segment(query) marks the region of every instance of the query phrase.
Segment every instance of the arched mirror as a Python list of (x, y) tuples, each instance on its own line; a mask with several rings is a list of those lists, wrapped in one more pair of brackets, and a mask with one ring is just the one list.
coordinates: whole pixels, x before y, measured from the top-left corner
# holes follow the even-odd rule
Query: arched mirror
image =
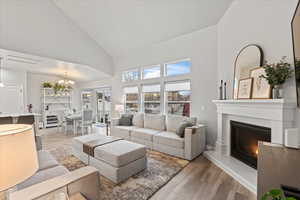
[(239, 80), (245, 79), (250, 77), (250, 72), (255, 68), (262, 66), (263, 62), (263, 52), (261, 48), (257, 45), (251, 44), (241, 49), (237, 56), (235, 61), (235, 65), (233, 85), (233, 98), (237, 100), (238, 94), (238, 88)]
[(300, 13), (299, 2), (292, 21), (292, 25), (293, 43), (294, 50), (295, 68), (296, 88), (297, 92), (297, 96), (298, 108), (300, 105)]

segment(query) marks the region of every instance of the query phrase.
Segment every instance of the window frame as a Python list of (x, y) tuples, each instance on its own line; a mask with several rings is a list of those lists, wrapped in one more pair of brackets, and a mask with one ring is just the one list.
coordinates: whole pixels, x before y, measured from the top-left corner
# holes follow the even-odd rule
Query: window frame
[[(192, 111), (193, 92), (192, 89), (192, 76), (191, 78), (193, 64), (192, 63), (191, 58), (185, 58), (169, 62), (164, 62), (160, 64), (148, 65), (148, 66), (132, 68), (121, 72), (122, 76), (121, 82), (123, 90), (123, 101), (125, 109), (125, 113), (130, 111), (125, 108), (128, 103), (133, 103), (137, 104), (137, 112), (145, 112), (145, 103), (151, 103), (151, 101), (144, 101), (145, 96), (143, 90), (144, 85), (160, 85), (160, 102), (159, 100), (160, 108), (160, 114), (172, 115), (169, 111), (169, 107), (168, 107), (170, 103), (181, 103), (181, 104), (188, 103), (189, 105), (189, 114), (191, 117)], [(166, 90), (166, 85), (169, 83), (179, 83), (182, 82), (190, 82), (190, 101), (169, 101), (168, 97), (168, 93)], [(189, 73), (180, 74), (167, 76), (167, 64), (175, 64), (183, 61), (188, 61), (190, 64), (189, 69)], [(127, 101), (126, 96), (124, 88), (137, 87), (137, 91), (138, 91), (137, 95), (138, 99), (137, 101)], [(155, 78), (148, 78), (144, 79), (144, 70), (153, 68), (158, 66), (160, 70), (160, 76)], [(136, 72), (138, 73), (138, 80), (123, 81), (123, 73)], [(181, 112), (185, 114), (188, 112)], [(152, 102), (157, 102), (156, 100)], [(182, 116), (179, 111), (180, 116)], [(180, 104), (179, 107), (181, 108)], [(173, 110), (175, 109), (170, 109)], [(172, 114), (175, 115), (177, 114)]]
[[(141, 68), (141, 80), (147, 80), (158, 79), (162, 77), (162, 68), (161, 64), (157, 64), (157, 65), (146, 66)], [(144, 76), (144, 70), (147, 69), (155, 68), (158, 67), (159, 69), (159, 75), (158, 77), (146, 78)]]
[[(156, 83), (142, 84), (141, 87), (141, 100), (142, 110), (145, 114), (146, 113), (145, 110), (145, 103), (159, 103), (160, 112), (156, 114), (161, 114), (162, 112), (162, 98), (163, 100), (162, 91), (162, 87), (160, 82), (158, 82)], [(153, 92), (143, 92), (143, 87), (146, 86), (150, 86), (153, 85), (158, 85), (160, 88), (159, 95), (160, 93), (160, 100), (158, 101), (145, 101), (145, 93), (155, 93)], [(149, 114), (151, 114), (150, 112)]]
[[(139, 112), (141, 107), (140, 100), (140, 89), (138, 85), (127, 85), (129, 86), (124, 86), (123, 89), (123, 99), (124, 109), (125, 113), (129, 113), (127, 109), (127, 103), (137, 104), (138, 105), (137, 110), (137, 112)], [(125, 93), (125, 88), (133, 88), (136, 87), (137, 89), (137, 97), (138, 97), (136, 101), (127, 101), (127, 96), (125, 95), (130, 94), (136, 94), (134, 93)]]
[[(121, 78), (122, 83), (127, 83), (135, 81), (137, 81), (141, 80), (140, 75), (141, 73), (139, 68), (133, 68), (131, 69), (127, 69), (129, 70), (122, 71)], [(138, 76), (137, 74), (137, 79), (135, 80), (136, 79), (132, 80), (125, 80), (124, 78), (124, 74), (129, 73), (131, 72), (137, 72)]]
[[(179, 115), (170, 113), (168, 112), (169, 110), (168, 104), (171, 103), (176, 103), (181, 104), (188, 103), (189, 105), (190, 110), (189, 114), (190, 115), (186, 117), (190, 117), (191, 116), (192, 94), (192, 81), (189, 79), (184, 79), (186, 80), (182, 80), (168, 81), (164, 82), (164, 97), (165, 95), (164, 102), (164, 113), (167, 115), (173, 115), (182, 116), (184, 115)], [(189, 91), (191, 92), (190, 96), (190, 100), (188, 101), (169, 101), (168, 96), (168, 92), (170, 91), (166, 91), (166, 85), (169, 83), (183, 83), (185, 82), (189, 82), (190, 84), (190, 90), (177, 90), (180, 91)]]
[[(174, 77), (183, 76), (191, 74), (192, 68), (192, 63), (190, 58), (186, 58), (184, 59), (177, 60), (175, 61), (167, 62), (163, 64), (164, 68), (163, 66), (163, 76), (166, 78)], [(167, 75), (167, 65), (171, 64), (175, 64), (180, 62), (184, 62), (185, 61), (189, 61), (190, 63), (190, 71), (187, 73), (172, 75)]]

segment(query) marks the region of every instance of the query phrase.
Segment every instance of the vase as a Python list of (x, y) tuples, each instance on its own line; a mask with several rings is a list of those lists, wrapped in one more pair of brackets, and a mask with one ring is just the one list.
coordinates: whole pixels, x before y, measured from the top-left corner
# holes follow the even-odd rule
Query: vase
[(272, 98), (275, 99), (279, 99), (283, 98), (283, 90), (281, 86), (274, 86), (272, 90)]

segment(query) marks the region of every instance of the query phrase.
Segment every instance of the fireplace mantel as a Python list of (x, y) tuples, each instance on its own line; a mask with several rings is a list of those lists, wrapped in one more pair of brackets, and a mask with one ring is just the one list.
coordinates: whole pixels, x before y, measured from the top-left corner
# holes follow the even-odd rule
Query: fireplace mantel
[(218, 139), (216, 145), (229, 145), (224, 143), (226, 139), (224, 132), (224, 127), (225, 119), (231, 116), (236, 118), (240, 117), (254, 125), (260, 125), (272, 128), (272, 143), (282, 144), (284, 143), (283, 139), (284, 129), (293, 127), (295, 113), (296, 107), (296, 103), (287, 101), (284, 99), (267, 99), (265, 100), (214, 100), (213, 103), (215, 103), (217, 107), (218, 119)]
[(295, 102), (291, 102), (284, 99), (263, 99), (259, 100), (213, 100), (214, 105), (216, 103), (218, 120), (218, 132), (217, 139), (214, 150), (210, 150), (203, 153), (206, 157), (232, 176), (251, 191), (256, 193), (257, 183), (257, 171), (245, 164), (230, 156), (230, 121), (235, 121), (259, 126), (271, 128), (271, 142), (277, 144), (284, 144), (284, 133), (285, 129), (294, 127), (294, 120), (296, 108), (297, 106)]

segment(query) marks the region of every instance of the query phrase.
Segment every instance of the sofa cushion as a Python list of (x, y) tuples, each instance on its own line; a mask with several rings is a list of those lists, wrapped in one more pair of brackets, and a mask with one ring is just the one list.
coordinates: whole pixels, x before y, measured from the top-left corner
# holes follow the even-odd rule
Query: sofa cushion
[(173, 147), (178, 148), (184, 148), (184, 139), (180, 137), (173, 132), (161, 132), (153, 136), (153, 143), (162, 144), (164, 145)]
[(144, 128), (144, 113), (135, 113), (133, 117), (132, 123), (134, 124), (132, 125), (140, 128)]
[(193, 123), (193, 125), (196, 125), (197, 119), (198, 118), (190, 118), (182, 116), (174, 115), (168, 115), (166, 121), (167, 131), (169, 132), (173, 132), (175, 133), (179, 126), (180, 126), (181, 122), (186, 121)]
[(37, 184), (47, 180), (64, 174), (69, 173), (69, 172), (65, 167), (61, 166), (57, 166), (55, 167), (39, 171), (35, 174), (29, 178), (25, 181), (17, 185), (17, 189), (20, 190), (35, 184)]
[(38, 151), (38, 157), (39, 165), (39, 169), (38, 169), (39, 171), (42, 170), (54, 167), (59, 165), (57, 161), (54, 158), (48, 151), (42, 150), (40, 151)]
[(132, 126), (132, 124), (133, 114), (122, 114), (121, 118), (119, 120), (119, 125), (122, 126)]
[(120, 137), (123, 138), (129, 138), (130, 136), (131, 131), (134, 127), (135, 129), (135, 126), (114, 126), (111, 131), (111, 135), (114, 136)]
[(144, 128), (152, 129), (162, 131), (166, 130), (165, 129), (165, 115), (157, 115), (149, 114), (145, 114), (144, 123)]
[(136, 138), (144, 140), (153, 141), (153, 135), (157, 134), (161, 131), (154, 130), (152, 129), (140, 128), (136, 128), (132, 130), (131, 135), (132, 138)]
[(115, 142), (103, 145), (95, 148), (95, 158), (111, 165), (117, 168), (119, 168), (146, 156), (146, 147), (143, 145), (138, 144), (124, 140), (120, 140)]

